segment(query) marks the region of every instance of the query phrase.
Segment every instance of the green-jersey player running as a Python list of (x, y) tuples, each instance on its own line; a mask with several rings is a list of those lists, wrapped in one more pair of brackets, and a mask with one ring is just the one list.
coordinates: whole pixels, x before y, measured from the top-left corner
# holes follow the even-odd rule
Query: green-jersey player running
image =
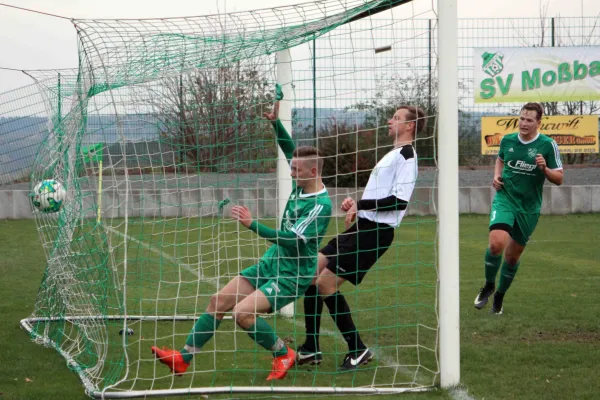
[(323, 161), (316, 148), (309, 146), (296, 147), (278, 118), (279, 101), (271, 112), (264, 116), (273, 123), (279, 145), (291, 166), (292, 191), (286, 205), (279, 230), (272, 229), (255, 221), (248, 208), (243, 206), (233, 206), (232, 215), (240, 224), (273, 243), (257, 264), (245, 269), (212, 297), (205, 313), (199, 317), (187, 339), (185, 345), (180, 351), (152, 346), (152, 353), (175, 374), (181, 374), (186, 371), (195, 353), (199, 353), (204, 344), (211, 339), (227, 312), (232, 310), (234, 320), (254, 341), (273, 353), (272, 371), (266, 380), (283, 379), (295, 363), (296, 355), (275, 333), (269, 324), (259, 314), (274, 312), (303, 296), (315, 275), (317, 267), (318, 250), (331, 216), (332, 208), (330, 198), (321, 178)]
[[(491, 312), (497, 314), (503, 314), (503, 299), (514, 278), (519, 267), (521, 255), (537, 224), (542, 206), (543, 188), (546, 179), (557, 186), (563, 184), (563, 170), (558, 147), (553, 139), (538, 132), (543, 114), (543, 107), (537, 103), (527, 103), (521, 109), (519, 121), (519, 132), (506, 135), (502, 139), (495, 167), (493, 186), (497, 191), (492, 205), (489, 226), (489, 244), (485, 256), (485, 274), (486, 282), (476, 298), (474, 304), (476, 308), (481, 309), (486, 305), (490, 296), (495, 292)], [(497, 289), (495, 283), (499, 268), (501, 271)]]

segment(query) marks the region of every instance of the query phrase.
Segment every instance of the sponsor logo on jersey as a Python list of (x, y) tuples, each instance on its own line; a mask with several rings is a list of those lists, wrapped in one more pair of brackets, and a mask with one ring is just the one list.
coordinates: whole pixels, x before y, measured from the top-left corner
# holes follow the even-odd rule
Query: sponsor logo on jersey
[(509, 161), (508, 162), (508, 166), (512, 168), (517, 170), (530, 172), (534, 170), (537, 167), (536, 164), (529, 164), (524, 161), (520, 160), (516, 161), (511, 160)]
[(528, 156), (532, 158), (535, 158), (537, 154), (537, 149), (535, 148), (529, 148), (528, 151)]
[[(284, 227), (288, 230), (290, 230), (293, 228), (293, 224), (291, 221), (292, 215), (291, 217), (290, 212), (291, 211), (287, 210), (285, 212), (285, 219), (283, 223)], [(296, 219), (296, 217), (294, 217), (292, 218)]]
[(511, 152), (514, 152), (514, 149), (512, 147), (507, 151)]

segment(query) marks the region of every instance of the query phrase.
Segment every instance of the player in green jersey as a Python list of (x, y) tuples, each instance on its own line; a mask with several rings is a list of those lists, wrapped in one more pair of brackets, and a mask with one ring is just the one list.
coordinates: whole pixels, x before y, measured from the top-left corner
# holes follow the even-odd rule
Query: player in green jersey
[[(527, 103), (521, 109), (519, 121), (519, 132), (506, 135), (502, 139), (495, 167), (493, 186), (497, 191), (491, 209), (489, 228), (489, 244), (485, 256), (485, 282), (474, 302), (476, 308), (481, 309), (486, 305), (490, 296), (495, 292), (491, 312), (497, 314), (503, 314), (503, 299), (515, 276), (520, 264), (520, 258), (537, 224), (542, 206), (543, 188), (546, 179), (557, 186), (562, 184), (564, 175), (558, 147), (553, 139), (538, 132), (543, 114), (543, 107), (537, 103)], [(495, 283), (499, 268), (501, 272), (497, 289)]]
[(266, 380), (283, 379), (295, 362), (296, 356), (295, 351), (286, 346), (269, 325), (259, 314), (273, 312), (303, 296), (314, 277), (316, 272), (319, 246), (328, 226), (332, 210), (330, 198), (321, 178), (323, 162), (317, 149), (309, 146), (296, 147), (278, 118), (279, 101), (276, 101), (272, 112), (264, 115), (273, 123), (279, 145), (291, 166), (292, 190), (287, 203), (279, 230), (270, 228), (255, 221), (248, 208), (243, 206), (233, 206), (231, 215), (244, 226), (273, 243), (257, 264), (245, 269), (212, 297), (205, 314), (201, 315), (188, 337), (184, 348), (180, 351), (152, 346), (152, 352), (177, 375), (186, 371), (194, 354), (199, 352), (204, 344), (211, 339), (227, 312), (232, 310), (234, 320), (255, 342), (274, 354), (272, 371)]

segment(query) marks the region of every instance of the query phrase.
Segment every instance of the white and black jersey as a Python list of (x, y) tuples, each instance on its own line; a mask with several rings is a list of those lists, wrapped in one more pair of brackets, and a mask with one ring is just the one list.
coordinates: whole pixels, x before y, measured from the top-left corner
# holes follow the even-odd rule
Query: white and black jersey
[(392, 244), (394, 237), (394, 228), (400, 224), (411, 196), (417, 176), (417, 166), (416, 153), (411, 145), (405, 145), (390, 152), (377, 164), (370, 177), (362, 198), (357, 204), (358, 216), (356, 223), (344, 232), (331, 240), (320, 252), (329, 259), (326, 268), (355, 285), (360, 284), (369, 270)]
[(363, 218), (374, 222), (387, 224), (393, 227), (398, 227), (402, 220), (414, 188), (418, 173), (417, 155), (412, 145), (408, 144), (395, 149), (386, 154), (377, 164), (371, 174), (361, 199), (357, 204), (359, 218)]

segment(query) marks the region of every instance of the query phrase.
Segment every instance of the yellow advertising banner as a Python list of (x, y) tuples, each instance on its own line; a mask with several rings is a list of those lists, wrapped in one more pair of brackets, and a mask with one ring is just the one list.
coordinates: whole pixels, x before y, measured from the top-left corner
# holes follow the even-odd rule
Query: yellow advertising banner
[[(539, 131), (551, 137), (557, 142), (560, 152), (564, 154), (571, 153), (599, 153), (598, 119), (598, 115), (588, 115), (586, 116), (546, 116), (542, 118), (542, 123)], [(503, 136), (507, 134), (519, 131), (518, 124), (519, 116), (495, 116), (493, 117), (482, 117), (481, 124), (481, 150), (483, 155), (496, 155), (499, 150), (500, 142)]]

